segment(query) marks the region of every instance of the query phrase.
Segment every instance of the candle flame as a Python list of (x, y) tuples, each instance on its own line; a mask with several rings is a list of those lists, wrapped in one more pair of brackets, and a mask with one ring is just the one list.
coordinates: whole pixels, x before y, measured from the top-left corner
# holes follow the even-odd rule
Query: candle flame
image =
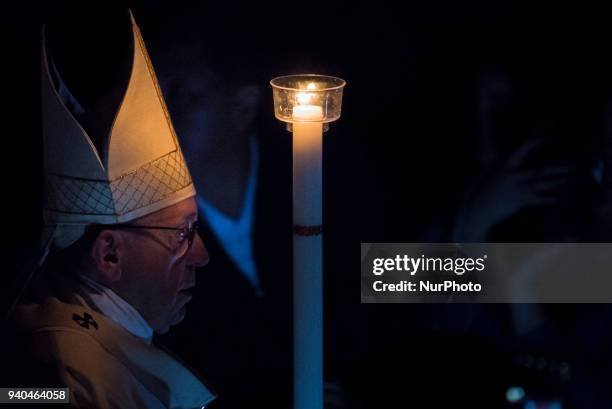
[(310, 93), (298, 92), (297, 95), (297, 100), (299, 105), (309, 105), (314, 94)]
[[(297, 101), (299, 105), (309, 105), (313, 99), (315, 95), (314, 93), (301, 92), (297, 92)], [(307, 85), (306, 89), (309, 90), (313, 90), (317, 89), (317, 87), (315, 83), (311, 82)]]
[[(297, 99), (298, 105), (311, 105), (313, 98), (314, 100), (315, 94), (311, 92), (298, 92), (296, 97)], [(313, 90), (317, 89), (317, 85), (313, 82), (309, 82), (306, 86), (307, 91), (308, 90)]]

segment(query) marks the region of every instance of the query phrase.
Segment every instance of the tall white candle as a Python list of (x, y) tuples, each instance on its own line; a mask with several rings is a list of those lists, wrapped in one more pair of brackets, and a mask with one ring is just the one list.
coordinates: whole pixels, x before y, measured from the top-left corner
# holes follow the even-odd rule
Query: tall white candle
[(294, 355), (294, 409), (323, 409), (323, 344), (322, 241), (321, 229), (322, 223), (322, 154), (323, 114), (321, 106), (307, 105), (309, 94), (305, 93), (297, 97), (304, 104), (293, 107), (293, 217), (295, 229), (294, 238)]
[(294, 409), (323, 409), (323, 300), (322, 197), (322, 137), (325, 123), (333, 122), (340, 117), (343, 89), (347, 82), (339, 78), (312, 74), (279, 76), (271, 80), (275, 114), (276, 118), (292, 125), (293, 137), (293, 158), (294, 284)]

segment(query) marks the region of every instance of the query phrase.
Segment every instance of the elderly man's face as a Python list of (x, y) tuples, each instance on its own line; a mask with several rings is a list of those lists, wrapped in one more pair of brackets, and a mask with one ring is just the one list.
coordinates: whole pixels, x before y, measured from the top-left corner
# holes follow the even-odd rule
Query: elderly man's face
[[(196, 267), (202, 266), (208, 263), (208, 253), (201, 239), (197, 233), (189, 250), (185, 251), (187, 244), (179, 231), (151, 229), (129, 229), (121, 231), (122, 244), (118, 250), (121, 269), (121, 279), (114, 284), (116, 291), (139, 311), (156, 332), (164, 333), (173, 325), (177, 324), (184, 318), (186, 305), (191, 299), (190, 289), (196, 285)], [(197, 206), (193, 197), (137, 220), (132, 224), (149, 226), (184, 228), (197, 220)]]

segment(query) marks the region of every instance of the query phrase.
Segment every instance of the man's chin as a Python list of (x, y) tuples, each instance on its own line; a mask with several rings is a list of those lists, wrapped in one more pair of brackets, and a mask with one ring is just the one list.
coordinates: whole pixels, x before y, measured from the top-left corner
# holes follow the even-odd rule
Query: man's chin
[(168, 332), (172, 326), (174, 326), (180, 323), (184, 320), (186, 313), (186, 307), (184, 304), (180, 309), (173, 314), (171, 319), (169, 323), (166, 327), (164, 333)]
[(168, 325), (166, 326), (156, 330), (155, 332), (158, 334), (162, 335), (167, 333), (169, 330), (170, 329), (170, 325)]
[(164, 334), (168, 332), (172, 326), (174, 326), (180, 323), (184, 320), (186, 313), (186, 303), (179, 308), (171, 313), (167, 320), (159, 327), (155, 329), (155, 332), (159, 334)]

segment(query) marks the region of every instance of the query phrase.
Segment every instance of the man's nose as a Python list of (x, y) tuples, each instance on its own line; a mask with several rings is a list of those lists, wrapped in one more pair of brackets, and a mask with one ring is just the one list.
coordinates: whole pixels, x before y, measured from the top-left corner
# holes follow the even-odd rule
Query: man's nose
[(194, 241), (188, 255), (188, 263), (198, 267), (206, 266), (209, 262), (209, 254), (204, 244), (202, 239), (197, 232), (194, 237)]

